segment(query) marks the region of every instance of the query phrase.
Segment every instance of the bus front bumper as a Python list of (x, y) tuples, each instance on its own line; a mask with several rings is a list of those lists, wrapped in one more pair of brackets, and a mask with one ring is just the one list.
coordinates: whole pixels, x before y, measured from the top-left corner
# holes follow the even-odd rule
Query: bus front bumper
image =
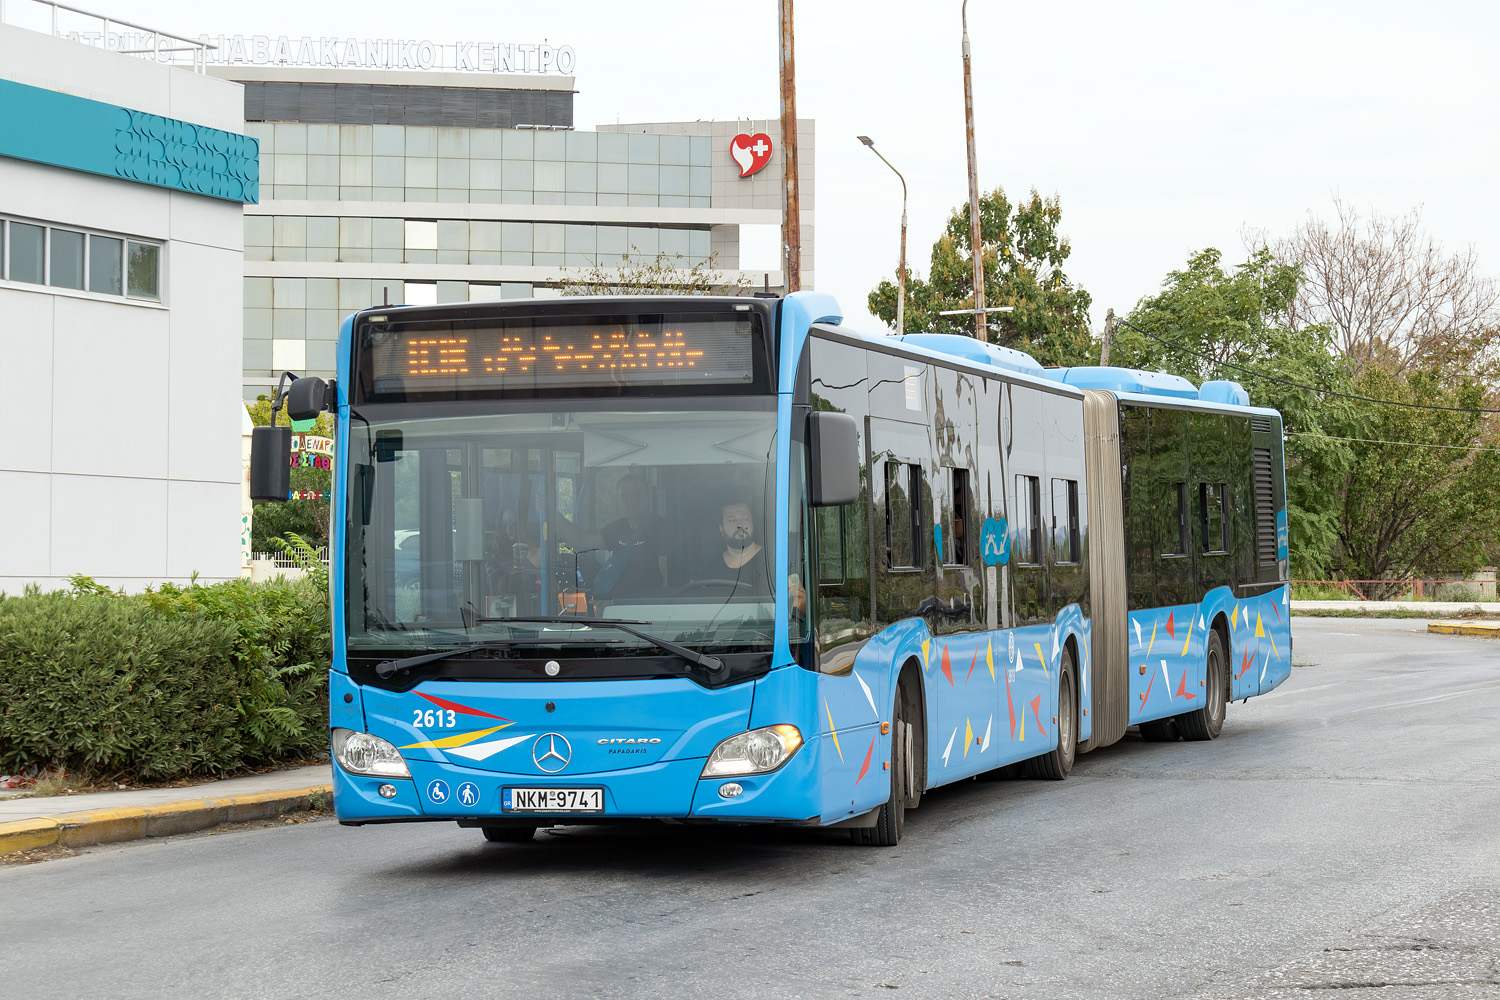
[[(509, 774), (435, 762), (407, 760), (411, 778), (370, 777), (348, 773), (335, 762), (333, 769), (334, 802), (338, 820), (345, 825), (423, 821), (459, 821), (467, 825), (484, 825), (484, 819), (512, 825), (595, 824), (619, 820), (710, 821), (741, 823), (815, 823), (822, 811), (816, 798), (817, 745), (804, 745), (778, 770), (767, 774), (702, 778), (703, 758), (669, 760), (630, 769), (561, 776)], [(603, 808), (596, 812), (526, 812), (509, 808), (517, 789), (601, 789)], [(386, 785), (388, 798), (380, 793)]]

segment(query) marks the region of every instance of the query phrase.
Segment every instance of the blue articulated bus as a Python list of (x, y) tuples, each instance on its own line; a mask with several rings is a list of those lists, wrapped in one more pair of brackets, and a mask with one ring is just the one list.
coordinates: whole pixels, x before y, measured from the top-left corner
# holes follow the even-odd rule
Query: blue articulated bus
[(1268, 691), (1289, 676), (1291, 648), (1281, 416), (1250, 404), (1241, 386), (1117, 368), (1042, 369), (1029, 355), (950, 335), (865, 336), (845, 329), (831, 297), (801, 292), (783, 298), (617, 297), (368, 309), (344, 321), (335, 383), (300, 378), (286, 392), (291, 416), (338, 415), (332, 579), (335, 630), (330, 696), (336, 813), (343, 824), (454, 820), (496, 841), (530, 840), (538, 826), (635, 820), (842, 827), (859, 843), (894, 845), (925, 790), (1013, 764), (1035, 777), (1065, 778), (1079, 752), (1114, 743), (1135, 725), (1146, 740), (1214, 739), (1230, 702)]

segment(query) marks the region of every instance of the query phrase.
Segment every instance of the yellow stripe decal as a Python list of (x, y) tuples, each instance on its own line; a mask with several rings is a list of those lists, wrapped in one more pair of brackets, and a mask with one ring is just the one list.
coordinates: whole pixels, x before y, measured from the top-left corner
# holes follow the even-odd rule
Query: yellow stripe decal
[(463, 746), (515, 724), (508, 722), (501, 726), (474, 732), (445, 737), (434, 740), (416, 743), (400, 747), (400, 749), (425, 748), (435, 748), (442, 749)]

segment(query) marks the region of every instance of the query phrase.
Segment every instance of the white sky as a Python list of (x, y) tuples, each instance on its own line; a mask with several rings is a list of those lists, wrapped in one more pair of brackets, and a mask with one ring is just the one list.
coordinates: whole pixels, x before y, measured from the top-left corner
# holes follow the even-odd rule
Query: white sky
[[(1155, 1), (1004, 4), (975, 0), (970, 4), (980, 188), (1059, 195), (1074, 251), (1067, 272), (1094, 295), (1093, 326), (1101, 328), (1106, 307), (1125, 313), (1196, 249), (1215, 245), (1232, 264), (1243, 259), (1242, 228), (1284, 233), (1312, 212), (1328, 216), (1335, 193), (1356, 206), (1396, 215), (1421, 204), (1428, 227), (1448, 246), (1474, 245), (1487, 272), (1500, 274), (1500, 205), (1494, 193), (1500, 94), (1500, 5), (1472, 0), (1212, 3)], [(905, 175), (910, 190), (908, 252), (914, 271), (925, 277), (931, 248), (952, 209), (967, 199), (958, 0), (911, 3), (798, 0), (796, 30), (799, 117), (816, 119), (816, 276), (818, 289), (837, 295), (852, 325), (880, 329), (865, 311), (865, 295), (883, 275), (896, 273), (901, 185), (854, 136), (866, 133)], [(181, 34), (337, 35), (567, 44), (577, 51), (575, 122), (580, 129), (615, 122), (778, 117), (777, 2), (547, 0), (527, 3), (266, 0), (230, 7), (176, 0), (88, 0), (80, 6)]]

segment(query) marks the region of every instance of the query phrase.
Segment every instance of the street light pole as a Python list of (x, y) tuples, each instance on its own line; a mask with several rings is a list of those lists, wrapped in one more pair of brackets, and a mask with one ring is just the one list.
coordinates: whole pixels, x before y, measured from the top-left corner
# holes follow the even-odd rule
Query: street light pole
[(984, 273), (980, 225), (971, 68), (971, 52), (966, 20), (966, 9), (968, 0), (964, 0), (961, 10), (961, 18), (963, 26), (962, 49), (966, 126), (970, 221), (970, 236), (974, 278), (975, 338), (986, 341)]
[(900, 179), (903, 189), (898, 290), (898, 302), (896, 322), (897, 335), (904, 334), (904, 292), (906, 280), (906, 239), (908, 219), (907, 214), (907, 187), (902, 174), (875, 148), (872, 140), (866, 136), (856, 137), (874, 152)]

